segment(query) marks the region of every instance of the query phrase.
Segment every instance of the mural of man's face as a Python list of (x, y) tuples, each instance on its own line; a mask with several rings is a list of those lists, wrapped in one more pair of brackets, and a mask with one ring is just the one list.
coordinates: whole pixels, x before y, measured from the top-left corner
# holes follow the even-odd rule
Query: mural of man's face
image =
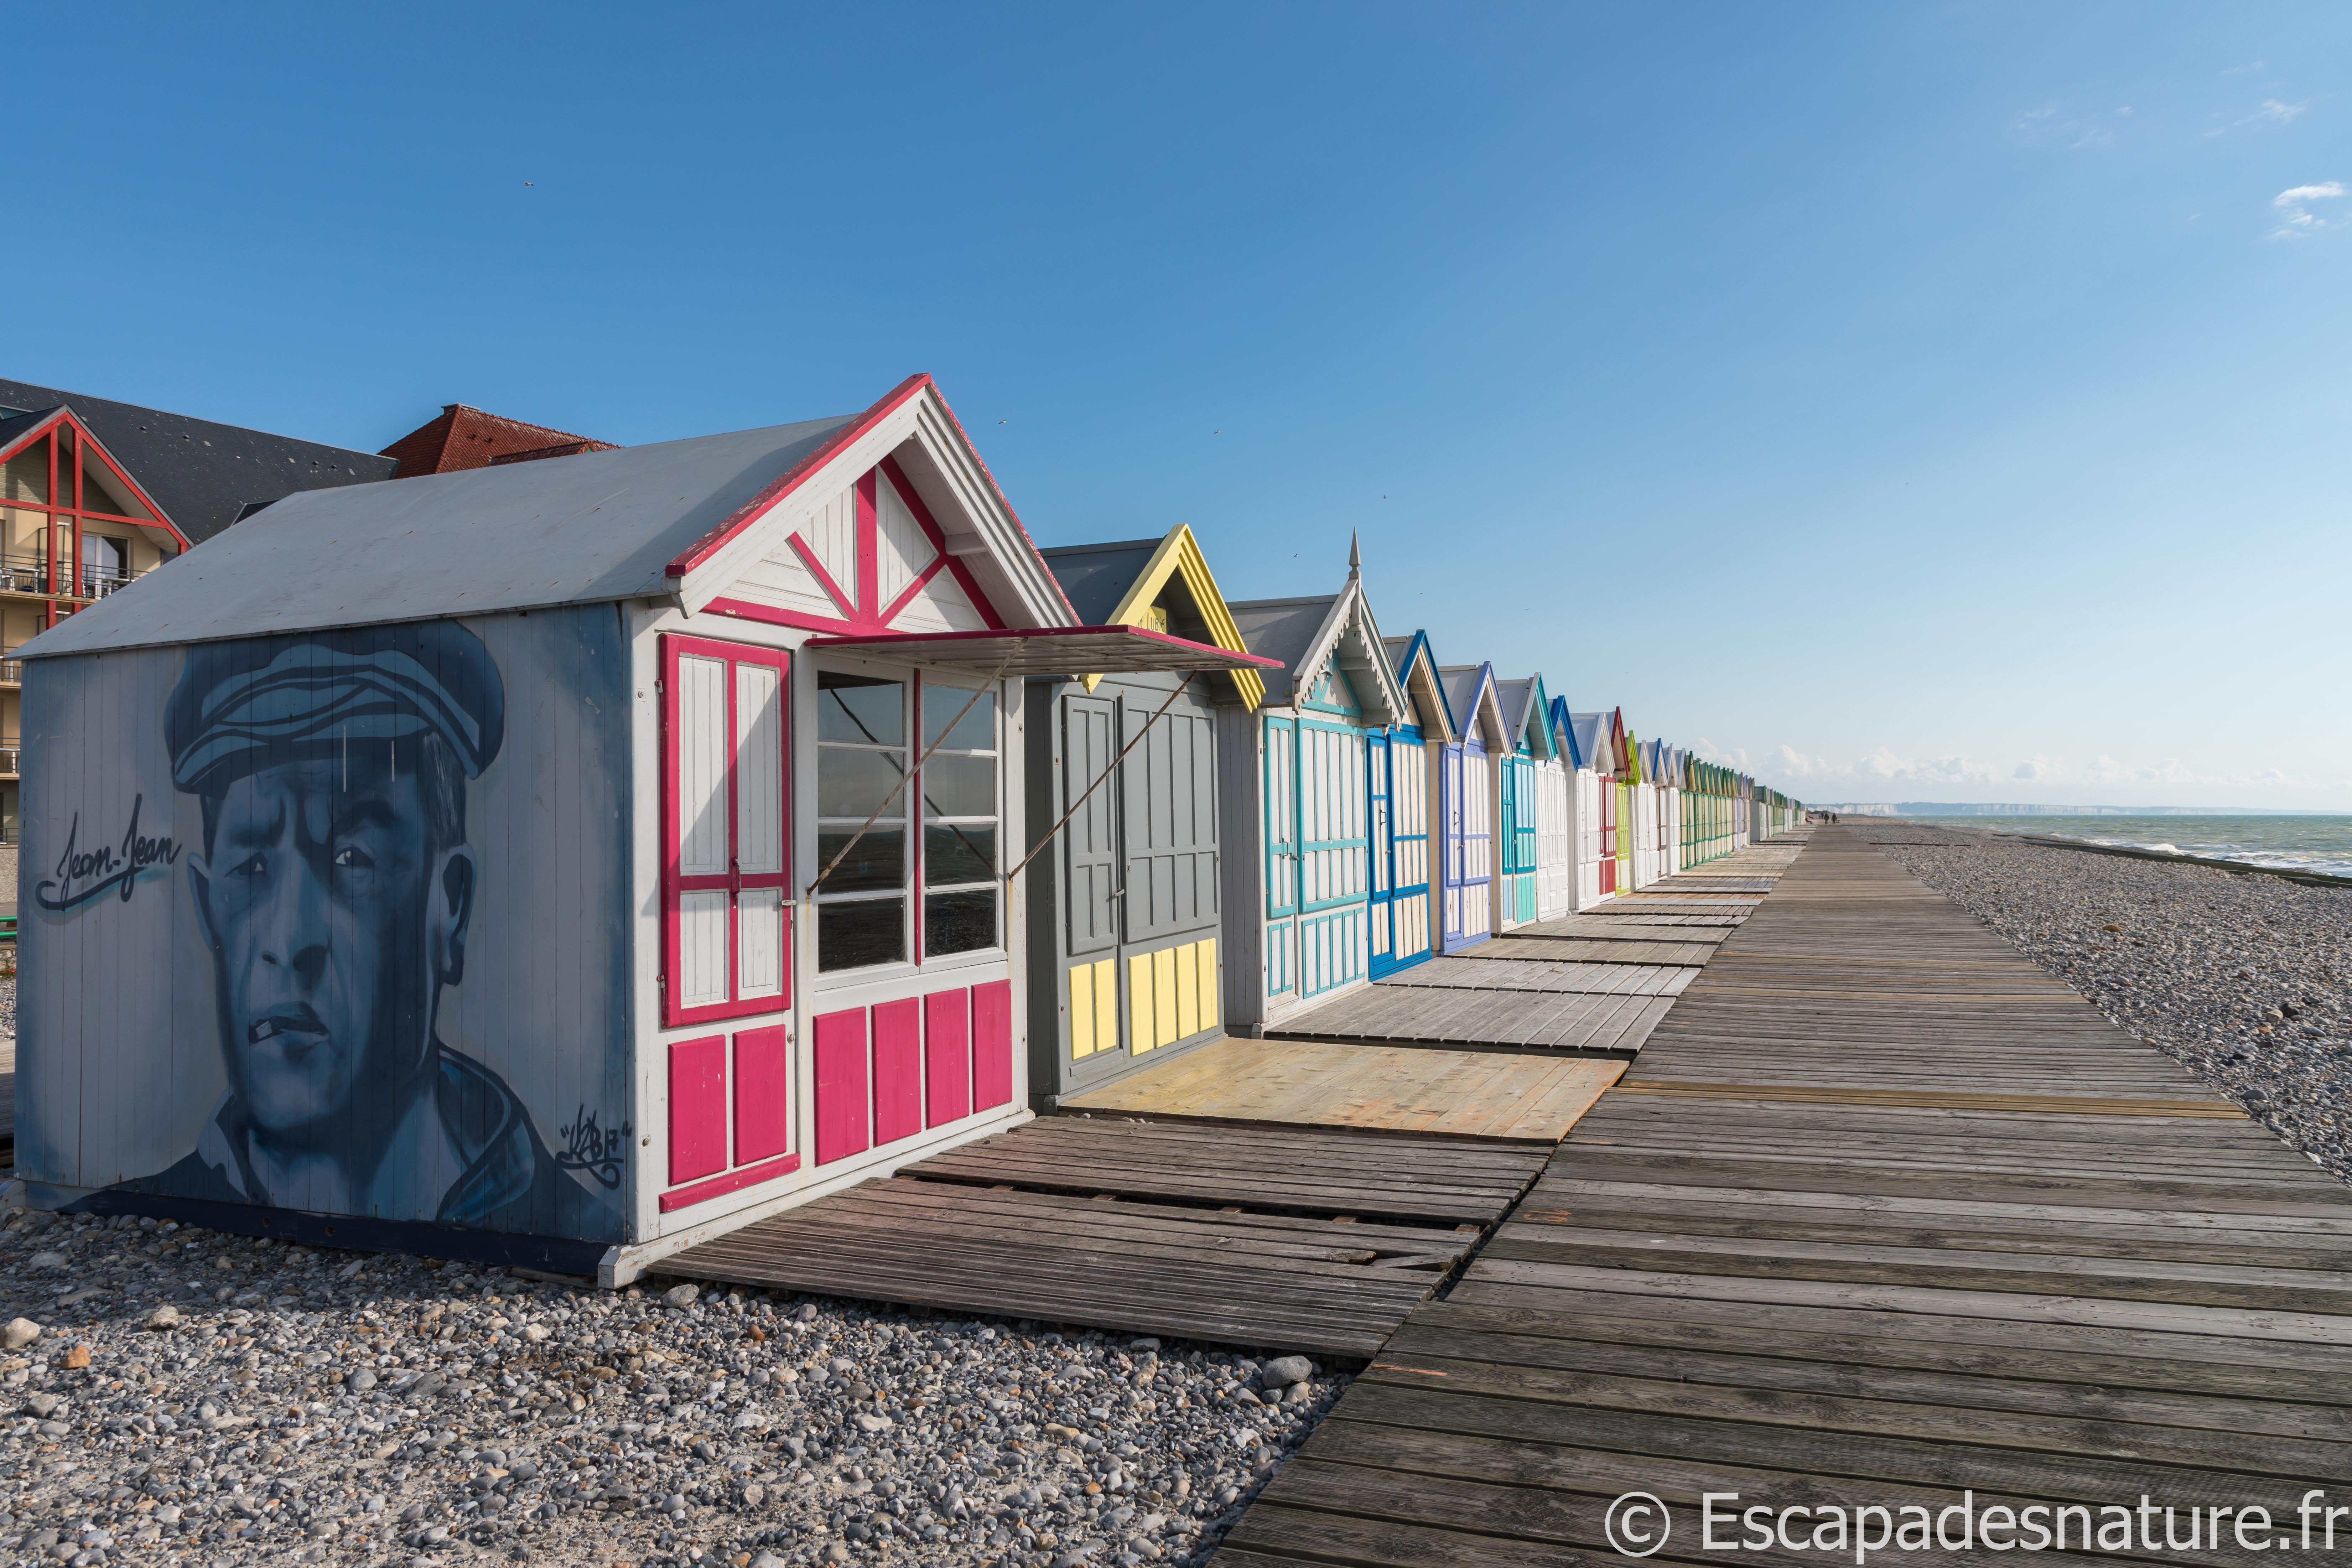
[(351, 1140), (355, 1156), (398, 1119), (419, 1089), (430, 1058), (439, 986), (459, 979), (474, 883), (474, 856), (466, 845), (435, 846), (416, 773), (331, 759), (292, 762), (255, 772), (226, 787), (204, 855), (190, 861), (200, 921), (215, 959), (217, 1007), (227, 1064), (258, 1135), (276, 1143), (328, 1148)]

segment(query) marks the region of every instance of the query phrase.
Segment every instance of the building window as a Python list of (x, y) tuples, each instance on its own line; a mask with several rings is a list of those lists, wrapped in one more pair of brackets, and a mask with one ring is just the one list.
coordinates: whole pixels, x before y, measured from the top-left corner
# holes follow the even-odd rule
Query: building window
[(668, 1025), (782, 1011), (789, 1002), (790, 944), (786, 769), (788, 656), (779, 651), (704, 639), (670, 637), (664, 638), (664, 1011)]
[(922, 766), (923, 954), (934, 957), (998, 947), (999, 744), (995, 693), (941, 684), (927, 684), (923, 690), (924, 743), (929, 754)]
[(907, 682), (822, 669), (818, 674), (817, 868), (824, 879), (816, 890), (818, 970), (834, 972), (903, 961), (908, 957), (908, 859), (906, 791), (898, 788), (907, 773)]

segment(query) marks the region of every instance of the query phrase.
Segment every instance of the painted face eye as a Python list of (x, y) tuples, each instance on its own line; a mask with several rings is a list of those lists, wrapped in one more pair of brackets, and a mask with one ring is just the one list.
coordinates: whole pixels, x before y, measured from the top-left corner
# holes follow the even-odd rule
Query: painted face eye
[(362, 870), (373, 868), (375, 863), (373, 858), (356, 845), (347, 845), (339, 849), (334, 856), (332, 864), (338, 868)]
[(266, 857), (261, 853), (257, 852), (231, 867), (227, 874), (231, 879), (257, 879), (266, 875), (268, 868)]

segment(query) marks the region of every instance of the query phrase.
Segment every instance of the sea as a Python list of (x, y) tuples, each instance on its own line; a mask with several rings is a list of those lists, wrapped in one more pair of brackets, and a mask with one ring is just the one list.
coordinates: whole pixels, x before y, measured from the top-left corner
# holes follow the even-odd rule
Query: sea
[(1961, 827), (2075, 838), (2095, 844), (2143, 848), (2352, 879), (2352, 816), (2161, 816), (2018, 815), (1908, 817), (1904, 820)]

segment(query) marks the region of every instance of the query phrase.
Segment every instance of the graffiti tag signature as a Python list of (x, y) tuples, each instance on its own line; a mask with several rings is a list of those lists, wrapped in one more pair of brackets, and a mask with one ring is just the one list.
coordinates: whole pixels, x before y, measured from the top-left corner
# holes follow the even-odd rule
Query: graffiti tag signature
[(583, 1103), (572, 1123), (558, 1130), (566, 1146), (552, 1156), (559, 1168), (587, 1172), (607, 1189), (618, 1188), (621, 1181), (623, 1158), (632, 1130), (626, 1121), (608, 1131), (600, 1130), (596, 1113), (589, 1111)]
[(35, 900), (41, 908), (59, 912), (71, 910), (119, 888), (121, 900), (129, 901), (142, 872), (159, 866), (167, 868), (174, 863), (182, 847), (170, 837), (147, 837), (139, 831), (143, 795), (135, 797), (128, 826), (119, 846), (106, 845), (85, 850), (79, 847), (79, 813), (74, 817), (67, 843), (52, 877), (36, 884)]

